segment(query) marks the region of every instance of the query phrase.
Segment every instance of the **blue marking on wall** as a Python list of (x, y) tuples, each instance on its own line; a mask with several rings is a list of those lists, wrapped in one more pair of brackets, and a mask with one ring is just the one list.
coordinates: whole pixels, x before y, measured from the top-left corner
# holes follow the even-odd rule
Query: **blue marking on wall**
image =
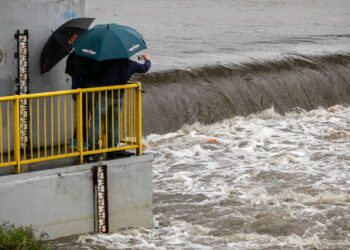
[(71, 19), (78, 17), (76, 16), (78, 15), (74, 12), (68, 12), (64, 11), (66, 12), (62, 12), (60, 16), (62, 16), (60, 17), (66, 20)]

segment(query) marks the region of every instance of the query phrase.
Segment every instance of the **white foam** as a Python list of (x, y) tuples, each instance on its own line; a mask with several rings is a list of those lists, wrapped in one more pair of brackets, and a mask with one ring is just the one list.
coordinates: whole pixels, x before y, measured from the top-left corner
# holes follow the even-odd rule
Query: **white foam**
[[(170, 249), (184, 248), (193, 249), (248, 249), (266, 247), (316, 248), (334, 245), (345, 248), (350, 247), (350, 243), (345, 236), (333, 240), (331, 234), (333, 228), (338, 228), (338, 235), (347, 235), (348, 229), (337, 226), (342, 220), (349, 221), (345, 211), (350, 211), (349, 167), (350, 161), (348, 154), (350, 147), (350, 107), (336, 105), (327, 109), (321, 108), (307, 112), (302, 110), (281, 115), (276, 113), (272, 108), (260, 113), (244, 117), (238, 116), (212, 125), (192, 124), (176, 132), (164, 135), (150, 135), (145, 138), (146, 152), (155, 154), (154, 168), (154, 229), (129, 229), (108, 235), (83, 236), (80, 240), (86, 245), (100, 245), (115, 249), (129, 248)], [(288, 235), (271, 236), (268, 231), (278, 227), (280, 222), (282, 227), (291, 230)], [(239, 227), (245, 228), (246, 233), (239, 232)], [(272, 222), (271, 229), (264, 220)], [(305, 228), (304, 232), (299, 230), (298, 225)], [(243, 223), (234, 230), (236, 223)], [(254, 230), (264, 230), (260, 234)], [(227, 224), (231, 219), (233, 224)]]

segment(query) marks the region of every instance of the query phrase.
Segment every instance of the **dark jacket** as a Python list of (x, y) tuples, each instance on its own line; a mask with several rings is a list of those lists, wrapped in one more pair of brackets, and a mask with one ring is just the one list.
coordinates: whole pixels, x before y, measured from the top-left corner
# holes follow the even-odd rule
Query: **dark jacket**
[(151, 62), (148, 60), (145, 61), (145, 63), (141, 64), (135, 61), (128, 59), (116, 59), (112, 60), (106, 60), (104, 65), (105, 69), (101, 81), (101, 86), (106, 86), (126, 84), (127, 82), (134, 73), (145, 73), (149, 70), (151, 66)]
[[(102, 78), (101, 78), (103, 71), (103, 67), (100, 66), (101, 62), (82, 56), (76, 55), (72, 52), (68, 57), (66, 64), (65, 72), (72, 77), (72, 81), (73, 85), (72, 88), (82, 88), (87, 87), (87, 82), (101, 82)], [(79, 79), (79, 83), (77, 85), (77, 79)]]
[(129, 59), (117, 59), (102, 61), (98, 61), (82, 56), (76, 55), (72, 52), (68, 57), (65, 72), (72, 77), (79, 77), (83, 79), (83, 84), (79, 87), (96, 87), (118, 85), (127, 83), (127, 82), (134, 73), (145, 73), (149, 70), (151, 66), (151, 62), (147, 60), (142, 64)]

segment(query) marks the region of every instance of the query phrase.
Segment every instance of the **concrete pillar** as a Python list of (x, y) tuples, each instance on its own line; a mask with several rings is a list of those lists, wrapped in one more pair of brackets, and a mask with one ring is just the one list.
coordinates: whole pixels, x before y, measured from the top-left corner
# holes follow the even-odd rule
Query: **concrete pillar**
[(40, 71), (40, 57), (41, 51), (51, 32), (70, 19), (83, 16), (85, 4), (84, 0), (1, 0), (0, 5), (0, 54), (3, 55), (0, 64), (0, 85), (1, 87), (0, 96), (6, 96), (15, 94), (15, 80), (17, 76), (17, 61), (14, 57), (14, 53), (17, 52), (17, 43), (14, 36), (18, 29), (23, 30), (28, 28), (29, 34), (29, 79), (30, 77), (29, 90), (32, 93), (52, 91), (65, 89), (69, 89), (70, 85), (64, 72), (64, 68), (65, 64), (64, 60), (58, 64), (49, 72), (41, 76)]
[[(47, 233), (51, 239), (70, 235), (90, 233), (95, 231), (94, 226), (95, 211), (94, 204), (92, 169), (98, 163), (93, 163), (39, 171), (15, 175), (0, 176), (0, 216), (1, 220), (13, 223), (17, 226), (25, 226), (32, 225), (39, 234), (42, 230)], [(103, 162), (103, 165), (107, 165), (108, 185), (108, 196), (109, 226), (110, 232), (114, 232), (121, 228), (134, 227), (152, 227), (152, 168), (153, 154)], [(46, 162), (49, 168), (51, 162)]]
[[(17, 45), (17, 41), (14, 36), (18, 29), (21, 33), (27, 28), (29, 35), (29, 85), (28, 87), (29, 93), (36, 93), (71, 89), (71, 83), (70, 78), (64, 73), (66, 57), (50, 71), (41, 76), (40, 67), (40, 56), (44, 45), (54, 30), (70, 19), (84, 16), (85, 0), (0, 0), (0, 96), (10, 96), (15, 94), (17, 85), (15, 81), (18, 76), (18, 67), (17, 59), (13, 56), (18, 50)], [(5, 121), (2, 122), (3, 140), (7, 140), (8, 135), (13, 137), (13, 122), (11, 122), (9, 129), (6, 125)], [(6, 111), (5, 104), (2, 104), (2, 110), (5, 117)], [(7, 143), (3, 143), (3, 152), (7, 151)], [(12, 105), (10, 108), (10, 117), (13, 116)], [(36, 121), (36, 114), (33, 112), (33, 120)], [(33, 136), (37, 136), (35, 130)], [(55, 144), (59, 143), (55, 139)], [(37, 146), (36, 141), (33, 146)], [(32, 124), (35, 128), (36, 123)], [(13, 142), (11, 148), (13, 151)]]

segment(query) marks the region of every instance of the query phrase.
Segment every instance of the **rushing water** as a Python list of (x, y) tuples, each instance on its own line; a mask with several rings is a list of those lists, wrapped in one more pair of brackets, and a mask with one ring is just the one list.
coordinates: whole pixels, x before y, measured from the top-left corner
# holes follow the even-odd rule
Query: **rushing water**
[(247, 63), (238, 65), (231, 64), (210, 66), (189, 70), (176, 70), (143, 75), (141, 81), (146, 92), (143, 96), (143, 134), (155, 133), (160, 134), (177, 131), (185, 124), (191, 124), (197, 121), (208, 124), (238, 115), (246, 115), (262, 111), (272, 106), (280, 113), (288, 112), (297, 107), (309, 110), (314, 109), (320, 106), (327, 107), (341, 103), (350, 103), (350, 55), (335, 54), (331, 55), (310, 56), (300, 55), (279, 60)]
[(87, 249), (175, 249), (350, 249), (350, 243), (350, 157), (348, 153), (350, 149), (350, 107), (334, 106), (327, 109), (321, 108), (307, 112), (299, 109), (281, 116), (272, 109), (244, 117), (238, 116), (210, 125), (193, 124), (173, 133), (162, 135), (149, 135), (145, 140), (147, 147), (146, 152), (156, 154), (153, 168), (154, 208), (154, 229), (139, 228), (122, 230), (113, 234), (83, 235), (68, 245), (79, 248), (83, 246)]
[(116, 22), (134, 27), (144, 35), (152, 58), (152, 71), (141, 78), (146, 90), (144, 97), (144, 125), (146, 152), (156, 155), (153, 166), (154, 209), (154, 227), (150, 229), (143, 228), (125, 229), (112, 234), (85, 235), (56, 241), (56, 249), (322, 249), (350, 249), (350, 157), (348, 153), (350, 149), (350, 0), (146, 0), (86, 0), (86, 16), (97, 17), (96, 23)]

